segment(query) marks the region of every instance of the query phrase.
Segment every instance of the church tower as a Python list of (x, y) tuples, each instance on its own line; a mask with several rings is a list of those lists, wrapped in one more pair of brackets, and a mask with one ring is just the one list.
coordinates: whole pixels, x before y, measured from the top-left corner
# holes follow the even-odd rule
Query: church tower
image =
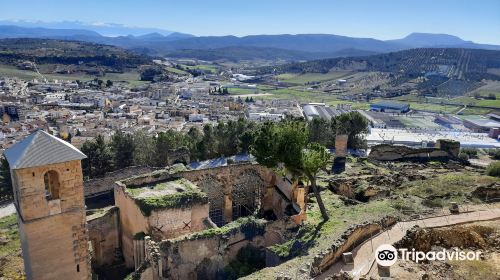
[(86, 223), (81, 162), (86, 156), (70, 144), (43, 131), (39, 130), (14, 145), (4, 152), (10, 166), (14, 195), (14, 203), (17, 210), (23, 257), (27, 279), (91, 279), (90, 260)]

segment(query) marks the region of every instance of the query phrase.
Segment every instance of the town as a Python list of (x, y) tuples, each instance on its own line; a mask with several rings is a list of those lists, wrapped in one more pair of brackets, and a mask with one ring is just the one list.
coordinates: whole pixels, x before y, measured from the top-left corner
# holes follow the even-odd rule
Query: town
[(500, 41), (493, 35), (498, 3), (469, 6), (446, 0), (438, 3), (425, 0), (424, 10), (408, 2), (404, 8), (388, 1), (340, 3), (289, 1), (286, 8), (274, 2), (228, 3), (183, 1), (178, 3), (92, 0), (43, 5), (30, 0), (2, 4), (0, 11), (0, 279), (195, 280), (255, 280), (500, 279), (500, 205)]

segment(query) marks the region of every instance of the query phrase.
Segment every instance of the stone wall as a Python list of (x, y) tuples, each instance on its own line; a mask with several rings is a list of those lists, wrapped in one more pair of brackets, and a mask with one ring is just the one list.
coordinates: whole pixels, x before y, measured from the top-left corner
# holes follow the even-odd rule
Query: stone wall
[(400, 146), (384, 144), (373, 146), (368, 158), (383, 161), (394, 161), (415, 160), (419, 161), (436, 160), (444, 160), (457, 158), (460, 147), (460, 143), (455, 141), (447, 140), (438, 140), (435, 148), (412, 148), (404, 146)]
[(159, 169), (155, 168), (142, 166), (134, 166), (107, 173), (104, 177), (92, 179), (84, 182), (84, 193), (86, 198), (88, 198), (96, 196), (110, 192), (113, 192), (114, 184), (117, 181), (121, 180), (142, 174), (149, 173), (153, 171)]
[(167, 209), (156, 209), (151, 212), (149, 216), (145, 215), (136, 204), (134, 199), (125, 192), (125, 186), (119, 183), (115, 188), (115, 205), (120, 209), (119, 212), (122, 244), (122, 249), (125, 261), (127, 267), (134, 267), (134, 247), (133, 243), (134, 235), (140, 233), (144, 233), (152, 236), (158, 240), (177, 237), (181, 235), (203, 230), (207, 227), (205, 222), (208, 218), (208, 204), (195, 204), (188, 207)]
[(158, 265), (162, 279), (181, 279), (186, 280), (213, 279), (223, 276), (224, 269), (231, 261), (235, 259), (240, 249), (248, 245), (263, 249), (268, 246), (284, 242), (281, 236), (281, 232), (296, 227), (296, 224), (290, 220), (279, 220), (266, 223), (262, 232), (256, 235), (251, 235), (245, 231), (244, 226), (236, 227), (235, 230), (211, 235), (195, 234), (182, 238), (171, 240), (164, 240), (159, 244), (160, 250), (160, 265)]
[(255, 203), (261, 203), (262, 209), (272, 209), (272, 200), (270, 196), (272, 192), (268, 191), (268, 188), (273, 188), (276, 180), (276, 176), (272, 170), (266, 168), (256, 164), (237, 164), (207, 169), (182, 171), (177, 172), (167, 169), (131, 178), (123, 181), (124, 185), (143, 185), (175, 178), (185, 178), (197, 185), (209, 197), (211, 217), (214, 218), (212, 213), (219, 213), (221, 221), (220, 223), (214, 219), (215, 224), (222, 225), (231, 221), (236, 217), (233, 215), (235, 196), (239, 196), (238, 190), (245, 188), (252, 190), (255, 196)]
[(339, 260), (343, 253), (350, 251), (363, 242), (373, 236), (396, 223), (396, 219), (392, 217), (387, 217), (376, 223), (370, 223), (358, 224), (351, 227), (338, 239), (334, 241), (330, 248), (315, 256), (310, 268), (310, 274), (312, 277), (316, 276), (325, 271), (332, 265)]
[[(83, 180), (80, 161), (76, 160), (60, 163), (37, 167), (12, 170), (12, 175), (15, 193), (15, 201), (17, 205), (22, 251), (27, 279), (88, 279), (90, 275), (90, 255), (88, 249), (87, 227), (85, 218), (83, 188)], [(44, 180), (44, 174), (49, 171), (57, 173), (54, 179), (59, 187), (58, 195), (54, 195), (50, 200), (46, 195)]]
[(88, 213), (87, 219), (88, 227), (89, 239), (92, 245), (92, 267), (95, 269), (100, 269), (117, 263), (122, 261), (121, 254), (119, 219), (119, 209), (114, 206), (104, 209), (100, 209), (95, 213)]

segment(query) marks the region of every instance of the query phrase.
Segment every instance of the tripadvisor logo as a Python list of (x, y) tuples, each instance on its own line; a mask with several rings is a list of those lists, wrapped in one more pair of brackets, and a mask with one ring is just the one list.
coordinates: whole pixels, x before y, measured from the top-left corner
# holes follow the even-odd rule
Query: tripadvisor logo
[(449, 250), (443, 249), (439, 251), (428, 251), (430, 252), (416, 251), (415, 249), (409, 250), (405, 248), (397, 249), (391, 245), (387, 244), (382, 244), (384, 245), (379, 246), (375, 252), (375, 258), (377, 263), (382, 266), (392, 266), (397, 260), (399, 257), (402, 260), (411, 260), (417, 263), (425, 260), (428, 261), (432, 261), (437, 260), (441, 261), (448, 260), (457, 260), (461, 261), (468, 260), (470, 261), (475, 260), (480, 260), (481, 251), (473, 251)]

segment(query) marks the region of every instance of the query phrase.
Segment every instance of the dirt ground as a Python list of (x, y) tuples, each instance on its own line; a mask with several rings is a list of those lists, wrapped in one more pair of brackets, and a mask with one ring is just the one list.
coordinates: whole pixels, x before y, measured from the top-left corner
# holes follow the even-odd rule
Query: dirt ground
[[(448, 261), (431, 261), (423, 263), (418, 263), (408, 260), (404, 261), (400, 260), (390, 268), (390, 276), (396, 279), (413, 279), (446, 280), (473, 279), (489, 280), (500, 279), (500, 222), (496, 219), (495, 221), (479, 222), (462, 226), (457, 226), (438, 229), (433, 232), (427, 232), (428, 238), (432, 240), (432, 250), (438, 250), (442, 248), (451, 246), (465, 250), (475, 250), (480, 249), (483, 253), (480, 261), (462, 261), (458, 260)], [(375, 268), (374, 273), (370, 274), (370, 279), (381, 279), (378, 272)], [(413, 236), (414, 244), (418, 247), (421, 240), (426, 238), (421, 238)], [(439, 244), (440, 236), (446, 237), (448, 244)]]

